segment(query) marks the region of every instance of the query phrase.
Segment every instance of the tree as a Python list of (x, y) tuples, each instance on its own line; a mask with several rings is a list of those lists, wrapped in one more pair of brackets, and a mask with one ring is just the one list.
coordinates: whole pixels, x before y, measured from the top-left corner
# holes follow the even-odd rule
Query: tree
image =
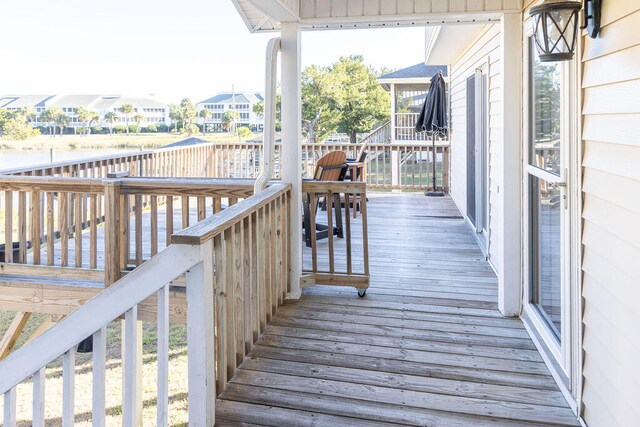
[(229, 110), (223, 114), (221, 120), (222, 127), (228, 132), (232, 132), (235, 128), (236, 122), (240, 119), (240, 114), (235, 110)]
[(33, 128), (29, 123), (29, 119), (30, 111), (23, 109), (16, 111), (11, 111), (4, 109), (0, 109), (0, 136), (15, 140), (24, 140), (39, 134), (39, 130)]
[(390, 95), (376, 82), (377, 74), (372, 68), (365, 65), (363, 57), (358, 55), (353, 55), (349, 57), (342, 57), (330, 68), (335, 80), (335, 96), (336, 108), (341, 112), (338, 121), (339, 128), (346, 132), (350, 135), (350, 143), (356, 143), (356, 133), (372, 130), (377, 124), (390, 118)]
[(61, 114), (63, 114), (61, 109), (57, 107), (49, 107), (42, 112), (40, 116), (40, 121), (47, 124), (47, 128), (49, 129), (49, 135), (54, 136), (55, 134), (56, 118)]
[(60, 129), (60, 135), (62, 136), (63, 133), (65, 128), (69, 126), (70, 120), (68, 116), (62, 112), (60, 112), (55, 118), (55, 123)]
[(241, 144), (243, 140), (250, 137), (252, 133), (250, 129), (248, 127), (244, 126), (240, 126), (239, 128), (238, 126), (237, 133)]
[(129, 133), (129, 120), (131, 115), (135, 110), (132, 104), (123, 104), (119, 109), (119, 110), (125, 117), (125, 121), (127, 132), (128, 135)]
[(194, 104), (190, 100), (189, 98), (185, 98), (180, 102), (180, 107), (183, 123), (184, 121), (184, 127), (189, 136), (191, 136), (195, 129), (194, 122), (197, 116), (197, 110)]
[(113, 125), (116, 121), (117, 119), (117, 115), (115, 112), (111, 111), (104, 114), (104, 120), (109, 124), (110, 134), (113, 134)]
[(172, 104), (168, 106), (170, 111), (169, 116), (173, 124), (174, 122), (175, 124), (174, 129), (177, 133), (178, 129), (178, 125), (181, 120), (182, 122), (182, 110), (180, 106), (181, 105)]
[(264, 116), (264, 101), (261, 101), (253, 105), (252, 110), (259, 118), (263, 118)]
[(89, 123), (91, 119), (93, 113), (83, 107), (78, 107), (76, 110), (76, 114), (79, 121), (82, 123), (84, 130), (83, 134), (89, 133), (87, 131), (87, 126)]
[(144, 116), (142, 114), (138, 113), (136, 114), (135, 114), (133, 118), (136, 123), (137, 128), (136, 129), (136, 133), (138, 133), (139, 135), (140, 129), (140, 123), (144, 120)]
[(302, 126), (303, 134), (308, 137), (310, 143), (315, 143), (324, 139), (331, 133), (336, 130), (340, 116), (340, 112), (336, 110), (335, 105), (336, 91), (335, 78), (328, 68), (313, 65), (306, 68), (302, 74)]
[(99, 113), (95, 112), (91, 112), (89, 122), (89, 132), (90, 134), (94, 123), (99, 123), (100, 121), (100, 117)]
[(199, 112), (199, 117), (203, 119), (202, 126), (202, 131), (203, 135), (206, 135), (206, 122), (212, 118), (212, 112), (208, 109), (205, 108)]

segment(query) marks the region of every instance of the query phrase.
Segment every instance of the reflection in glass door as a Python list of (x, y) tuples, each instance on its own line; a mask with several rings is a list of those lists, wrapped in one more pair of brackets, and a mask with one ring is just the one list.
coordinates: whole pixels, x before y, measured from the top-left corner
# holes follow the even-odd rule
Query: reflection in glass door
[(563, 256), (567, 243), (565, 228), (567, 223), (566, 184), (566, 160), (565, 149), (567, 142), (567, 130), (563, 120), (563, 63), (541, 63), (534, 48), (530, 45), (529, 54), (529, 125), (528, 160), (525, 166), (528, 202), (528, 257), (529, 301), (536, 309), (546, 324), (551, 336), (555, 338), (559, 348), (563, 340), (563, 326), (568, 282), (563, 271)]

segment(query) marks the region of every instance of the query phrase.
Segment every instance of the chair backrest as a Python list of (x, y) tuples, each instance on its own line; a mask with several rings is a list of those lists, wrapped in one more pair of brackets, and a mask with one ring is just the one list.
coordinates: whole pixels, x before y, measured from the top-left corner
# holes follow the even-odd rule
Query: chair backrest
[(346, 171), (346, 153), (342, 151), (333, 151), (326, 154), (317, 161), (313, 177), (315, 180), (326, 181), (339, 181), (343, 179)]
[(366, 149), (368, 144), (365, 142), (361, 147), (357, 154), (356, 158), (356, 162), (364, 162), (366, 158), (367, 154)]

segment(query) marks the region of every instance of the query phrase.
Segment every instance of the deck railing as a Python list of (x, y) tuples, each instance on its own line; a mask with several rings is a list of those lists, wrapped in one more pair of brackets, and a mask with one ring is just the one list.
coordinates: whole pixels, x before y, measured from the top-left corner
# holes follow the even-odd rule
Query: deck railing
[[(224, 206), (231, 205), (253, 194), (253, 181), (240, 179), (170, 178), (125, 178), (109, 179), (36, 176), (0, 176), (0, 213), (5, 217), (0, 223), (1, 262), (17, 264), (96, 269), (103, 266), (111, 274), (139, 265), (167, 245), (171, 234), (220, 211)], [(104, 250), (105, 258), (114, 253), (119, 254), (119, 260), (106, 260), (99, 267), (98, 256), (100, 251), (99, 238), (104, 234), (104, 244), (112, 250)], [(166, 232), (161, 236), (160, 220)], [(148, 219), (143, 222), (143, 212)], [(165, 207), (159, 212), (158, 206)]]
[[(302, 285), (329, 285), (355, 287), (362, 293), (369, 287), (369, 272), (366, 183), (362, 182), (303, 181), (302, 189), (308, 196), (308, 205), (309, 218), (304, 227), (310, 227), (310, 263), (303, 259), (303, 270)], [(323, 203), (326, 212), (323, 216), (329, 229), (326, 241), (319, 242), (316, 238), (318, 227), (316, 223), (318, 217), (317, 212), (318, 202)], [(360, 227), (352, 227), (355, 220), (350, 217), (357, 209), (360, 214)], [(333, 232), (334, 224), (339, 231), (336, 237)], [(344, 215), (341, 214), (344, 207)]]
[(188, 396), (190, 425), (214, 426), (215, 416), (216, 382), (219, 393), (247, 354), (288, 291), (289, 251), (288, 219), (291, 185), (276, 184), (187, 229), (173, 235), (173, 243), (45, 332), (38, 338), (13, 353), (0, 364), (0, 394), (4, 396), (4, 426), (16, 426), (16, 390), (20, 383), (32, 378), (32, 426), (45, 426), (45, 367), (59, 357), (63, 357), (62, 380), (62, 426), (73, 426), (75, 419), (75, 346), (86, 337), (93, 335), (93, 363), (92, 422), (94, 426), (105, 426), (106, 327), (113, 319), (123, 316), (123, 354), (122, 424), (128, 426), (139, 425), (142, 405), (139, 380), (142, 376), (138, 346), (138, 305), (152, 295), (157, 295), (157, 386), (156, 390), (157, 426), (168, 425), (169, 321), (169, 282), (186, 273), (188, 352)]
[(420, 113), (395, 113), (394, 120), (395, 120), (394, 133), (394, 138), (396, 142), (403, 142), (414, 143), (422, 141), (429, 142), (431, 138), (422, 132), (416, 132), (415, 128)]
[[(206, 143), (190, 146), (176, 147), (86, 159), (3, 171), (6, 175), (72, 177), (107, 178), (109, 174), (126, 172), (131, 177), (191, 177), (214, 178), (245, 178), (254, 179), (259, 175), (262, 159), (262, 143)], [(413, 190), (427, 190), (432, 184), (431, 173), (432, 150), (430, 141), (416, 142), (402, 142), (402, 137), (396, 143), (390, 143), (390, 126), (386, 125), (379, 128), (362, 141), (367, 144), (366, 169), (366, 181), (370, 188), (390, 190), (398, 189)], [(356, 158), (362, 144), (303, 144), (301, 161), (304, 176), (313, 176), (317, 161), (329, 151), (344, 151), (348, 158)], [(449, 145), (447, 141), (439, 141), (436, 148), (437, 178), (438, 186), (448, 189)], [(281, 167), (281, 146), (277, 143), (275, 153), (274, 178), (279, 179)]]

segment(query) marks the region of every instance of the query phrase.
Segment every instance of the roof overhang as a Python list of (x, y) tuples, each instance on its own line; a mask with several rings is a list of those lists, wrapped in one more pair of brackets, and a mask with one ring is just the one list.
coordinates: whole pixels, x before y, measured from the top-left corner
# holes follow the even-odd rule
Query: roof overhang
[(407, 0), (400, 2), (384, 0), (332, 0), (232, 0), (246, 25), (251, 32), (262, 32), (279, 31), (281, 22), (298, 22), (303, 30), (331, 30), (361, 28), (386, 28), (414, 26), (426, 26), (448, 24), (483, 23), (498, 22), (503, 13), (522, 12), (522, 0), (483, 1), (473, 0), (444, 0), (429, 2), (418, 0)]
[(427, 32), (426, 45), (426, 64), (430, 65), (445, 64), (450, 65), (459, 57), (461, 52), (469, 45), (478, 34), (484, 28), (485, 24), (473, 24), (454, 26), (442, 26)]

